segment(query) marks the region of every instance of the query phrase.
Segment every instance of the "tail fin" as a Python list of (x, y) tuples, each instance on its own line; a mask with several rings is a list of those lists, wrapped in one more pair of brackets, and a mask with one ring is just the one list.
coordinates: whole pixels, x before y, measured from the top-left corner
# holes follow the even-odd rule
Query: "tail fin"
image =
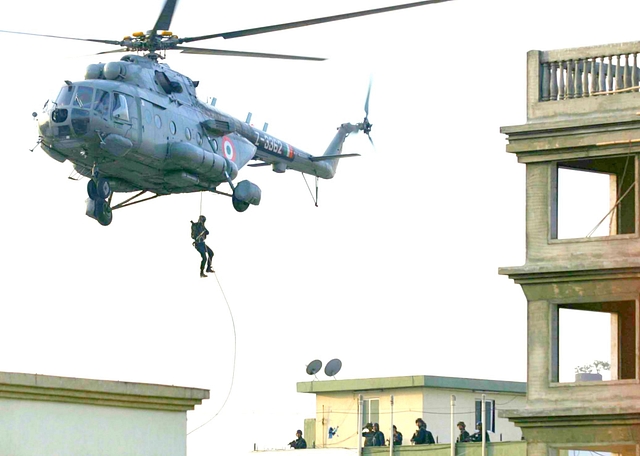
[(360, 124), (355, 125), (350, 123), (344, 123), (339, 127), (337, 132), (322, 156), (310, 158), (313, 161), (327, 161), (330, 174), (330, 178), (334, 176), (337, 169), (337, 166), (340, 158), (355, 156), (359, 156), (359, 154), (342, 154), (342, 148), (345, 140), (349, 134), (356, 132), (362, 129)]

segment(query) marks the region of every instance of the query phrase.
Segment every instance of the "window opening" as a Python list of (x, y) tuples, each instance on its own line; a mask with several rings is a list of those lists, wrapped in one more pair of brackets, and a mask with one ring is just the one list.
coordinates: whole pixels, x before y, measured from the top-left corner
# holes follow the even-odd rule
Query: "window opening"
[(101, 115), (104, 116), (108, 116), (109, 112), (110, 98), (110, 93), (100, 89), (96, 89), (96, 96), (93, 105), (93, 109)]
[(554, 182), (555, 197), (552, 201), (551, 222), (551, 239), (584, 238), (636, 233), (636, 224), (635, 203), (637, 190), (635, 183), (636, 167), (634, 154), (623, 156), (586, 159), (558, 162)]
[(363, 407), (362, 420), (361, 427), (363, 427), (368, 423), (372, 423), (379, 422), (379, 399), (363, 399)]
[[(491, 432), (495, 432), (495, 400), (485, 400), (485, 415), (484, 426), (486, 430)], [(475, 423), (481, 422), (482, 410), (482, 399), (475, 399)]]
[(560, 305), (556, 307), (554, 330), (552, 337), (553, 351), (552, 382), (569, 383), (579, 381), (604, 381), (636, 378), (636, 327), (635, 320), (636, 306), (635, 301), (619, 301), (613, 302)]
[(128, 104), (127, 99), (124, 94), (118, 93), (114, 93), (114, 98), (113, 115), (114, 119), (123, 121), (128, 122), (130, 121)]
[(172, 135), (174, 135), (176, 134), (177, 128), (175, 122), (171, 121), (170, 124), (170, 131)]

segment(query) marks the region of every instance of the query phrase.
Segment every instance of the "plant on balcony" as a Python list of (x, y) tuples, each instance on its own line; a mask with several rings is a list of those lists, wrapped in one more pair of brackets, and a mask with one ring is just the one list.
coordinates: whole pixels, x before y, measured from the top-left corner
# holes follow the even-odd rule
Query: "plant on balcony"
[(592, 364), (588, 364), (583, 366), (577, 366), (575, 369), (575, 381), (597, 381), (602, 380), (602, 376), (601, 371), (610, 370), (610, 362), (595, 360)]

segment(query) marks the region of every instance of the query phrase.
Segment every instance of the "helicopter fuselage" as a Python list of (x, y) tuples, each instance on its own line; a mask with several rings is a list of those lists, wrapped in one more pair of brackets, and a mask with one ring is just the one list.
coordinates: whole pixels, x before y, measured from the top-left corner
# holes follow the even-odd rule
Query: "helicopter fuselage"
[(190, 192), (215, 188), (229, 177), (234, 180), (239, 169), (252, 159), (259, 158), (280, 171), (290, 168), (325, 178), (333, 177), (332, 167), (326, 163), (309, 161), (310, 155), (294, 148), (289, 144), (198, 100), (195, 94), (195, 84), (188, 78), (161, 65), (139, 56), (126, 56), (122, 61), (88, 66), (86, 80), (68, 84), (62, 88), (55, 102), (49, 103), (39, 123), (43, 149), (58, 161), (71, 160), (80, 174), (90, 177), (92, 168), (97, 165), (110, 182), (114, 191), (148, 190), (158, 194)]
[(259, 186), (243, 180), (241, 191), (236, 194), (233, 182), (241, 168), (252, 160), (257, 160), (280, 173), (290, 169), (326, 179), (332, 178), (335, 173), (343, 141), (349, 134), (360, 129), (360, 125), (343, 124), (321, 160), (282, 141), (199, 100), (196, 95), (196, 82), (164, 65), (138, 55), (128, 55), (116, 62), (89, 65), (83, 82), (66, 82), (55, 100), (48, 102), (39, 121), (41, 146), (48, 155), (60, 162), (71, 161), (80, 175), (92, 178), (99, 176), (107, 182), (113, 192), (147, 191), (160, 195), (195, 192), (204, 190), (215, 191), (221, 183), (229, 183), (234, 191), (234, 208), (244, 211), (249, 204), (258, 204), (261, 196)]

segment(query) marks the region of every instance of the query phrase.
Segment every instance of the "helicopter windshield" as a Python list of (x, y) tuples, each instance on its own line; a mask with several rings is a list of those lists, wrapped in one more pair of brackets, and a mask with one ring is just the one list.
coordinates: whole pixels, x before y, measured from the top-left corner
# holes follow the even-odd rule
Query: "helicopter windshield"
[(74, 86), (69, 85), (67, 86), (62, 87), (56, 99), (56, 104), (60, 106), (65, 106), (70, 104), (71, 103)]
[(78, 86), (76, 94), (73, 100), (73, 105), (82, 108), (88, 108), (91, 106), (91, 102), (93, 97), (93, 88), (90, 87)]

